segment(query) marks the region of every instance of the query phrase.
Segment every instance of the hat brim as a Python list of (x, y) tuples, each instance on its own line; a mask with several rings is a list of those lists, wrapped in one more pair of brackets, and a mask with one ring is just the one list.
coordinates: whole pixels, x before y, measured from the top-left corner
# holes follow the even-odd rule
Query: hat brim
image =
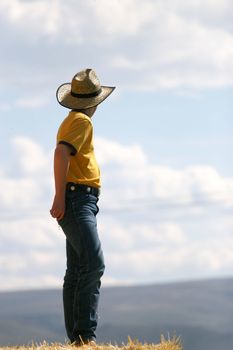
[(62, 105), (64, 107), (71, 109), (83, 109), (92, 107), (96, 106), (102, 102), (112, 93), (115, 88), (116, 87), (102, 86), (101, 85), (101, 89), (102, 89), (100, 94), (94, 97), (89, 98), (85, 98), (75, 97), (71, 95), (71, 83), (67, 83), (63, 84), (57, 89), (56, 96), (58, 103)]

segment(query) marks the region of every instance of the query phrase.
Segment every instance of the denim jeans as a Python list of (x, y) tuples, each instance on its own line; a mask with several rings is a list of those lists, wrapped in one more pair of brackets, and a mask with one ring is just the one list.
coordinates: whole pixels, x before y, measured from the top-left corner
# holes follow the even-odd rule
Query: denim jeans
[(65, 234), (66, 238), (66, 245), (67, 267), (64, 278), (63, 291), (63, 300), (65, 324), (67, 335), (71, 342), (80, 342), (80, 336), (83, 341), (94, 340), (96, 339), (95, 331), (98, 323), (98, 306), (101, 282), (100, 280), (105, 268), (103, 254), (97, 230), (96, 216), (99, 210), (97, 204), (98, 198), (93, 195), (78, 190), (72, 191), (67, 189), (66, 194), (66, 208), (64, 217), (58, 222)]

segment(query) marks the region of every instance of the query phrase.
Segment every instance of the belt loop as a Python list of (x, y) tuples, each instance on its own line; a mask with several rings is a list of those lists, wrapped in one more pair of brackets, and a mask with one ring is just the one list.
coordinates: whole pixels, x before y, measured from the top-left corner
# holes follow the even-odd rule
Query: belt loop
[(99, 197), (100, 193), (100, 189), (95, 187), (90, 186), (82, 184), (75, 183), (71, 182), (68, 182), (66, 185), (66, 187), (68, 190), (73, 192), (74, 191), (79, 190), (84, 192), (88, 194), (92, 194), (96, 196), (97, 197)]

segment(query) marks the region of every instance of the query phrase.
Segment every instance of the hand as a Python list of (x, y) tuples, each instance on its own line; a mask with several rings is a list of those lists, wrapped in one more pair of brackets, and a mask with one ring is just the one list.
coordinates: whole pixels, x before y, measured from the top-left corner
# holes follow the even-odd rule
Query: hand
[(65, 200), (64, 196), (59, 196), (55, 195), (52, 207), (50, 211), (50, 213), (52, 217), (58, 219), (56, 220), (61, 220), (63, 217), (65, 213)]

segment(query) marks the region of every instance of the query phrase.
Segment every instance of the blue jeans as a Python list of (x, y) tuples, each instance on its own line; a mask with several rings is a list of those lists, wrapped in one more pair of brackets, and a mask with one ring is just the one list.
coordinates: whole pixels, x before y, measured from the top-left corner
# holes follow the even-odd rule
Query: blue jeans
[(62, 228), (66, 236), (67, 269), (64, 277), (63, 292), (63, 300), (65, 324), (68, 337), (72, 343), (75, 341), (80, 343), (80, 336), (83, 341), (94, 340), (96, 339), (95, 331), (97, 326), (98, 318), (98, 306), (101, 282), (100, 279), (104, 272), (105, 267), (103, 254), (97, 230), (96, 216), (99, 210), (97, 204), (98, 198), (93, 195), (78, 190), (72, 191), (67, 189), (66, 194), (66, 208), (64, 217), (58, 223)]

